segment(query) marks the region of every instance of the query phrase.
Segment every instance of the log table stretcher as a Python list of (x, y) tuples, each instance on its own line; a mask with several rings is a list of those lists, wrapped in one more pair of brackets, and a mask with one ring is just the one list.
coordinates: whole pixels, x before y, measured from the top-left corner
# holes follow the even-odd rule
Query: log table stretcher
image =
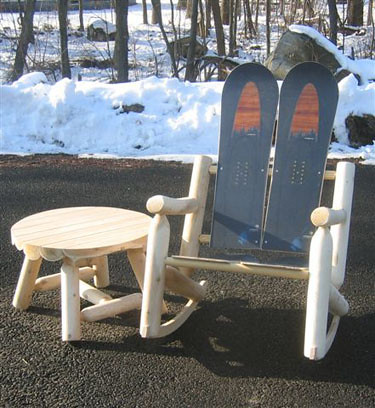
[[(13, 306), (23, 311), (29, 307), (33, 291), (40, 291), (61, 288), (62, 341), (77, 341), (81, 339), (80, 320), (93, 321), (108, 317), (134, 309), (141, 309), (142, 293), (135, 293), (115, 300), (98, 289), (109, 285), (108, 261), (107, 255), (120, 251), (126, 251), (131, 265), (141, 289), (143, 284), (147, 236), (151, 218), (145, 214), (124, 209), (107, 207), (73, 207), (46, 211), (29, 216), (14, 224), (11, 229), (12, 242), (19, 250), (23, 250), (25, 256), (13, 301)], [(42, 259), (50, 261), (63, 261), (60, 273), (43, 277), (37, 279)], [(80, 311), (80, 296), (95, 304)], [(84, 282), (93, 277), (96, 288)]]

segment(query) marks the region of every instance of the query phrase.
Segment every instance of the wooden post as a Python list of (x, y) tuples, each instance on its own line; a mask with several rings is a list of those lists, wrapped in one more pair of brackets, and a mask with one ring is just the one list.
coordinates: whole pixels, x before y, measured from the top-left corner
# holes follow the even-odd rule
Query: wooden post
[[(200, 246), (199, 239), (202, 229), (205, 209), (210, 176), (209, 171), (212, 161), (211, 157), (205, 156), (197, 156), (195, 159), (192, 174), (189, 193), (189, 198), (193, 198), (197, 200), (198, 210), (185, 216), (185, 219), (180, 250), (180, 256), (198, 256)], [(194, 268), (181, 268), (180, 271), (190, 277), (194, 271)]]
[(322, 359), (326, 353), (327, 325), (329, 302), (331, 274), (332, 250), (332, 239), (329, 228), (319, 227), (315, 233), (311, 241), (309, 260), (309, 271), (310, 275), (309, 280), (307, 298), (304, 355), (308, 358), (314, 360)]
[(42, 258), (35, 260), (31, 260), (25, 255), (24, 261), (18, 281), (16, 289), (13, 300), (13, 305), (16, 309), (23, 310), (27, 309), (30, 305), (33, 291), (34, 290), (35, 282), (39, 272), (42, 260)]
[(332, 276), (332, 282), (338, 290), (342, 285), (345, 277), (346, 262), (350, 223), (355, 171), (355, 164), (348, 162), (341, 162), (337, 164), (336, 177), (333, 200), (333, 209), (343, 209), (346, 213), (346, 218), (344, 222), (331, 227), (331, 233), (333, 241)]
[(81, 339), (80, 318), (80, 305), (79, 282), (78, 268), (73, 261), (65, 257), (61, 269), (61, 305), (62, 327), (62, 341), (77, 341)]
[(110, 283), (109, 276), (108, 262), (108, 258), (107, 256), (101, 256), (103, 257), (94, 258), (92, 262), (94, 270), (96, 271), (96, 273), (94, 277), (94, 285), (98, 288), (103, 288), (107, 287)]
[(151, 222), (149, 236), (148, 235), (147, 253), (145, 269), (144, 286), (140, 326), (140, 333), (142, 337), (157, 337), (160, 328), (162, 308), (163, 298), (165, 283), (165, 259), (168, 253), (170, 234), (170, 227), (166, 216), (155, 215)]

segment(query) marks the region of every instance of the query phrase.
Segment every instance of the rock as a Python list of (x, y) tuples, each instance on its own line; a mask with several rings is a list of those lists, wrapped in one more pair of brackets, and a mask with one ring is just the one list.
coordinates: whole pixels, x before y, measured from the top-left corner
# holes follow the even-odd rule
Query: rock
[(329, 53), (326, 49), (317, 44), (313, 39), (305, 34), (301, 34), (293, 31), (287, 30), (280, 39), (275, 49), (266, 60), (265, 65), (274, 75), (276, 79), (283, 80), (292, 67), (299, 63), (307, 61), (313, 61), (318, 62), (325, 66), (334, 73), (340, 66), (333, 54)]
[(349, 137), (350, 145), (354, 147), (369, 145), (375, 142), (375, 116), (370, 114), (364, 114), (363, 116), (359, 116), (353, 115), (348, 116), (345, 121), (346, 126), (349, 132)]
[(112, 65), (112, 60), (108, 59), (100, 60), (99, 60), (92, 57), (88, 58), (84, 58), (80, 60), (77, 61), (82, 68), (90, 68), (107, 69), (111, 67)]
[(87, 38), (92, 41), (104, 42), (109, 41), (114, 41), (116, 33), (116, 26), (113, 24), (102, 19), (98, 19), (93, 21), (88, 25), (87, 30)]
[(122, 104), (120, 113), (128, 113), (130, 112), (141, 113), (143, 112), (145, 108), (143, 105), (136, 103), (135, 104), (127, 105)]

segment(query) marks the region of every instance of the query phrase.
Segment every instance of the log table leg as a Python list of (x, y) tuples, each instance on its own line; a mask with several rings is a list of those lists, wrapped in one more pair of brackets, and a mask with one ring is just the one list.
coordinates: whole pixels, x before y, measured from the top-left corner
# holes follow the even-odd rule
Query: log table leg
[(127, 252), (128, 259), (131, 265), (133, 271), (135, 275), (141, 290), (143, 290), (144, 277), (145, 263), (145, 251), (142, 247), (137, 249), (128, 249)]
[(41, 266), (42, 258), (36, 260), (32, 260), (25, 256), (23, 264), (17, 285), (13, 300), (13, 305), (16, 309), (23, 310), (27, 309), (30, 304), (36, 280)]
[(110, 282), (109, 279), (108, 256), (103, 256), (93, 259), (92, 262), (93, 266), (96, 272), (95, 276), (94, 277), (94, 285), (98, 288), (104, 288), (108, 286)]
[(79, 268), (73, 261), (65, 257), (61, 269), (61, 306), (62, 328), (62, 341), (78, 341), (81, 339), (80, 316), (80, 305), (79, 282)]

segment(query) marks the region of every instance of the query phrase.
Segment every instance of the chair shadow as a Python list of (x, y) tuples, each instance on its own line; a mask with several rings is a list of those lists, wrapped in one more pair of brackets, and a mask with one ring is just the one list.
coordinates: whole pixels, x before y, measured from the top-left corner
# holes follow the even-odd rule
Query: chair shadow
[[(269, 377), (346, 383), (373, 386), (373, 352), (375, 319), (373, 314), (356, 317), (347, 316), (342, 319), (334, 344), (325, 358), (319, 362), (310, 361), (303, 356), (304, 318), (304, 310), (250, 309), (246, 300), (230, 298), (213, 303), (202, 302), (201, 306), (180, 329), (166, 338), (156, 339), (143, 339), (137, 334), (124, 337), (122, 342), (117, 343), (90, 341), (81, 341), (79, 347), (96, 350), (115, 350), (119, 352), (134, 352), (168, 356), (193, 358), (216, 375), (224, 377)], [(117, 320), (116, 324), (127, 326), (135, 319), (130, 317)]]

